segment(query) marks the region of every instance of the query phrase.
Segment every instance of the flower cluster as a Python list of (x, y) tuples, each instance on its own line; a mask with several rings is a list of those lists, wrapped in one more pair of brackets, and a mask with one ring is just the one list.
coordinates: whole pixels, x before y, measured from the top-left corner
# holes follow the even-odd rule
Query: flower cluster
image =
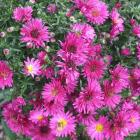
[[(31, 86), (33, 86), (28, 98), (20, 95), (20, 94), (10, 102), (6, 102), (3, 106), (3, 110), (2, 115), (9, 128), (18, 135), (23, 135), (34, 140), (55, 140), (58, 138), (68, 137), (72, 140), (80, 139), (77, 133), (77, 129), (81, 128), (84, 129), (81, 134), (92, 140), (123, 140), (128, 136), (139, 131), (140, 129), (140, 106), (138, 103), (138, 97), (140, 94), (140, 68), (137, 64), (134, 66), (129, 68), (121, 61), (113, 61), (115, 58), (112, 53), (108, 52), (107, 47), (96, 39), (102, 37), (102, 34), (97, 31), (97, 26), (103, 25), (107, 20), (110, 21), (110, 30), (108, 30), (109, 40), (106, 40), (112, 45), (114, 40), (125, 30), (124, 25), (124, 20), (116, 7), (121, 6), (117, 4), (109, 13), (109, 9), (106, 3), (100, 0), (73, 0), (74, 11), (79, 10), (86, 18), (87, 22), (79, 22), (73, 23), (69, 26), (69, 30), (61, 41), (58, 40), (57, 45), (57, 49), (50, 45), (52, 33), (43, 19), (32, 17), (33, 9), (29, 6), (15, 8), (13, 12), (13, 19), (17, 22), (21, 22), (20, 37), (19, 41), (25, 45), (25, 49), (30, 52), (31, 48), (33, 53), (32, 57), (26, 52), (25, 57), (22, 58), (22, 67), (20, 73), (21, 77), (28, 78), (32, 82)], [(0, 89), (4, 90), (4, 88), (14, 86), (14, 77), (16, 69), (12, 69), (10, 65), (6, 61), (0, 60)], [(140, 28), (138, 24), (132, 24), (132, 34), (140, 39)], [(48, 14), (52, 15), (59, 10), (54, 3), (47, 6)], [(127, 57), (132, 54), (130, 48), (123, 48), (119, 54), (119, 56)], [(136, 48), (136, 59), (140, 60), (140, 44), (138, 44)], [(33, 90), (34, 86), (39, 88), (37, 92)], [(104, 32), (104, 39), (106, 34)]]

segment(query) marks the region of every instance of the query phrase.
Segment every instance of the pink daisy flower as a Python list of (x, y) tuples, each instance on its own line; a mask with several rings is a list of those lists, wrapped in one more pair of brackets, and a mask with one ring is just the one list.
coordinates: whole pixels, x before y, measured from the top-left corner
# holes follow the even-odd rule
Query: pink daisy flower
[(79, 37), (83, 38), (87, 43), (91, 43), (93, 40), (95, 36), (95, 32), (93, 28), (93, 26), (92, 28), (89, 24), (83, 23), (77, 23), (72, 25), (71, 24), (71, 28), (72, 32), (73, 32)]
[(10, 129), (17, 134), (29, 135), (30, 133), (29, 129), (30, 127), (28, 117), (24, 115), (22, 111), (22, 107), (26, 105), (26, 104), (23, 98), (21, 97), (19, 97), (15, 99), (10, 103), (8, 104), (3, 108), (3, 116), (5, 120), (5, 121)]
[(32, 7), (28, 6), (26, 7), (16, 7), (14, 10), (13, 14), (13, 18), (18, 22), (25, 22), (30, 21), (32, 17), (32, 13), (33, 11)]
[(121, 112), (120, 111), (114, 119), (113, 123), (111, 127), (110, 134), (112, 140), (124, 140), (124, 136), (125, 137), (129, 135), (129, 129), (130, 125), (129, 120), (129, 114), (125, 113), (127, 112), (122, 111)]
[(59, 75), (60, 73), (61, 77), (63, 80), (66, 87), (66, 89), (68, 92), (69, 93), (70, 93), (74, 90), (76, 85), (77, 85), (77, 81), (79, 77), (79, 73), (75, 63), (75, 60), (74, 59), (69, 57), (70, 58), (62, 58), (64, 59), (63, 61), (65, 62), (57, 62), (59, 68), (61, 68), (59, 71)]
[(117, 91), (120, 92), (125, 88), (127, 88), (129, 84), (129, 80), (128, 77), (129, 79), (128, 70), (119, 64), (112, 70), (110, 70), (112, 81), (112, 82), (115, 86)]
[(117, 106), (116, 105), (120, 103), (121, 99), (121, 95), (117, 94), (115, 93), (117, 93), (113, 85), (109, 80), (105, 80), (104, 83), (104, 101), (107, 107), (108, 105), (109, 108), (113, 108)]
[(92, 140), (96, 140), (94, 139), (99, 140), (109, 139), (108, 131), (109, 129), (110, 124), (109, 123), (107, 119), (108, 118), (102, 117), (100, 117), (98, 121), (94, 121), (90, 124), (87, 126), (87, 132), (91, 139)]
[(65, 102), (66, 93), (61, 83), (61, 81), (57, 80), (53, 79), (55, 80), (53, 80), (49, 83), (44, 86), (44, 89), (42, 93), (43, 99), (47, 102), (52, 102), (50, 101), (58, 102), (62, 104), (66, 103)]
[(84, 114), (88, 113), (92, 112), (91, 113), (95, 111), (96, 109), (100, 108), (104, 105), (102, 93), (101, 88), (99, 84), (96, 80), (91, 80), (93, 81), (89, 81), (88, 86), (82, 91), (81, 92), (79, 97), (75, 100), (74, 104), (73, 104), (75, 109), (79, 112), (83, 112)]
[(140, 25), (136, 25), (134, 26), (133, 27), (133, 31), (132, 31), (134, 35), (136, 35), (139, 39), (140, 37)]
[(99, 79), (103, 77), (103, 74), (105, 69), (105, 65), (102, 59), (98, 60), (97, 59), (93, 59), (89, 61), (84, 65), (83, 72), (85, 74), (83, 75), (89, 79)]
[(50, 122), (50, 126), (56, 136), (61, 137), (59, 136), (64, 137), (65, 137), (75, 132), (75, 118), (71, 115), (73, 114), (71, 114), (67, 112), (68, 113), (63, 113), (55, 115), (51, 120)]
[(38, 124), (45, 124), (47, 121), (47, 116), (43, 109), (34, 109), (36, 110), (31, 110), (30, 113), (29, 121), (30, 119), (33, 123)]
[(49, 39), (48, 27), (44, 26), (41, 19), (32, 19), (32, 20), (26, 23), (25, 24), (21, 29), (21, 33), (20, 31), (21, 37), (21, 41), (27, 43), (29, 42), (34, 44), (37, 47), (43, 46), (45, 41), (48, 41)]
[(65, 41), (66, 42), (61, 43), (62, 47), (62, 49), (58, 51), (58, 56), (59, 56), (63, 59), (68, 57), (68, 56), (72, 58), (73, 58), (74, 62), (75, 60), (76, 65), (81, 65), (85, 63), (87, 59), (87, 55), (86, 54), (88, 51), (87, 46), (85, 44), (83, 39), (78, 37), (77, 36), (77, 35), (73, 33), (70, 33), (66, 36)]
[(104, 2), (96, 0), (88, 0), (86, 3), (86, 5), (83, 5), (81, 9), (81, 12), (84, 14), (88, 21), (89, 21), (95, 24), (100, 25), (104, 23), (108, 17), (109, 15), (108, 8), (106, 4)]
[(130, 133), (136, 133), (140, 128), (140, 114), (136, 111), (133, 110), (126, 113), (130, 114), (129, 115), (129, 119), (130, 123), (129, 127), (131, 127), (129, 129)]
[(35, 60), (34, 58), (29, 59), (31, 58), (27, 58), (27, 60), (23, 62), (25, 63), (24, 68), (24, 74), (28, 76), (31, 75), (33, 78), (35, 75), (39, 75), (40, 74), (40, 70), (41, 68), (39, 60)]
[(4, 89), (6, 87), (12, 87), (13, 83), (13, 73), (10, 68), (6, 63), (7, 62), (1, 61), (0, 62), (0, 89)]
[(56, 136), (54, 135), (52, 130), (50, 129), (49, 124), (45, 124), (47, 125), (35, 126), (37, 125), (33, 126), (33, 128), (31, 130), (31, 136), (32, 140), (56, 140)]

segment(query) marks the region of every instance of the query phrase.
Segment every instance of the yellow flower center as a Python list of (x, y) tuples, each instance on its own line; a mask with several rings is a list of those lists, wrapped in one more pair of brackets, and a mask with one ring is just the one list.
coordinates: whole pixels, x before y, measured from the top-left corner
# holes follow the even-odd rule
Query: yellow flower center
[(32, 73), (33, 69), (33, 67), (34, 66), (31, 65), (27, 66), (27, 69), (29, 73)]
[(101, 13), (97, 10), (93, 10), (92, 14), (94, 17), (98, 17), (100, 14)]
[(100, 133), (101, 132), (102, 132), (104, 128), (102, 124), (97, 124), (96, 127), (96, 131)]
[(137, 120), (133, 117), (130, 118), (132, 119), (130, 119), (132, 123), (135, 123), (136, 121)]
[(66, 120), (62, 118), (62, 120), (61, 118), (58, 122), (58, 128), (57, 126), (58, 131), (62, 131), (66, 126), (67, 125), (67, 121)]
[(7, 77), (7, 73), (3, 72), (0, 72), (0, 77), (3, 77), (4, 79), (5, 81)]
[(119, 19), (114, 19), (113, 22), (113, 24), (118, 24), (119, 23)]
[(54, 97), (55, 96), (58, 94), (58, 91), (55, 87), (54, 89), (52, 89), (51, 93)]
[(78, 30), (76, 33), (77, 36), (80, 36), (81, 34), (80, 30), (79, 32)]
[(40, 114), (37, 118), (38, 122), (39, 121), (43, 120), (43, 116), (41, 115)]

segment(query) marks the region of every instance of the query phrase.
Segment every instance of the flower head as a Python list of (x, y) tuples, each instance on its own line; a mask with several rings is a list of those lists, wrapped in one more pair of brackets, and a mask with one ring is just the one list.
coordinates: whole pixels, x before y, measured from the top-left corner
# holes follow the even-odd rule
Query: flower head
[(19, 7), (15, 8), (13, 14), (13, 18), (18, 22), (25, 22), (30, 21), (32, 17), (32, 13), (33, 11), (32, 7), (28, 6), (26, 7)]
[(27, 60), (23, 62), (25, 63), (24, 67), (24, 71), (25, 75), (29, 76), (30, 74), (33, 78), (35, 75), (39, 75), (40, 74), (40, 70), (41, 68), (39, 60), (35, 60), (34, 58), (29, 59), (31, 58), (27, 58)]
[(51, 120), (50, 125), (51, 128), (56, 136), (61, 137), (59, 136), (64, 137), (65, 137), (71, 134), (75, 131), (75, 119), (71, 114), (67, 112), (68, 113), (63, 113), (55, 115)]
[(129, 116), (129, 114), (125, 113), (127, 112), (122, 111), (120, 112), (118, 112), (116, 116), (116, 117), (113, 118), (113, 125), (112, 123), (110, 130), (111, 128), (110, 135), (111, 139), (119, 140), (123, 140), (124, 138), (125, 137), (129, 135), (129, 126), (130, 128), (129, 124), (130, 126), (129, 119), (130, 121)]
[(75, 60), (76, 65), (81, 65), (85, 63), (87, 59), (87, 55), (86, 54), (88, 50), (87, 47), (87, 45), (85, 44), (83, 39), (78, 37), (77, 35), (73, 33), (69, 33), (66, 37), (64, 42), (62, 44), (61, 42), (62, 48), (62, 49), (58, 51), (58, 56), (59, 56), (63, 59), (67, 57), (69, 57), (73, 58), (74, 62)]
[(62, 103), (60, 104), (64, 104), (65, 103), (65, 99), (66, 93), (61, 83), (61, 81), (57, 80), (53, 80), (53, 81), (48, 84), (47, 83), (44, 87), (44, 91), (43, 89), (42, 95), (45, 101), (50, 102), (52, 101)]
[(109, 80), (105, 80), (104, 83), (104, 101), (106, 105), (107, 106), (111, 108), (117, 107), (115, 106), (120, 103), (121, 97), (121, 95), (117, 94), (119, 92), (116, 92), (116, 88), (114, 86)]
[(87, 113), (93, 112), (97, 109), (102, 107), (104, 103), (103, 100), (103, 98), (101, 88), (99, 84), (96, 80), (91, 80), (93, 81), (89, 81), (88, 86), (82, 91), (81, 92), (79, 97), (75, 100), (74, 104), (73, 104), (75, 108), (78, 112), (82, 112), (86, 114)]
[(109, 128), (110, 124), (109, 126), (109, 120), (108, 122), (107, 118), (103, 117), (100, 117), (98, 121), (95, 121), (95, 120), (87, 126), (87, 132), (88, 134), (91, 138), (91, 140), (97, 139), (95, 140), (102, 140), (110, 138), (107, 136), (109, 136), (108, 133)]
[(53, 133), (53, 132), (49, 126), (48, 122), (47, 124), (45, 124), (40, 126), (36, 125), (38, 126), (34, 125), (33, 124), (33, 128), (31, 130), (31, 136), (29, 136), (33, 139), (31, 140), (56, 140), (56, 137)]
[(93, 28), (93, 26), (92, 28), (89, 24), (83, 23), (75, 23), (77, 24), (73, 24), (71, 27), (72, 32), (73, 32), (79, 37), (83, 38), (87, 43), (91, 43), (93, 40), (95, 36), (95, 32)]
[(21, 33), (20, 31), (21, 37), (21, 41), (26, 43), (30, 42), (34, 44), (37, 47), (43, 46), (45, 41), (48, 41), (49, 40), (49, 36), (48, 29), (46, 26), (44, 26), (41, 19), (32, 19), (32, 20), (26, 23), (25, 24), (21, 29)]
[(84, 14), (88, 21), (92, 22), (92, 23), (100, 25), (104, 23), (107, 18), (108, 18), (109, 14), (107, 5), (103, 2), (98, 0), (88, 0), (84, 3), (80, 3), (81, 6), (80, 7), (81, 12)]
[(131, 54), (131, 50), (129, 48), (125, 48), (121, 50), (121, 54), (125, 56), (129, 56)]
[(39, 124), (37, 125), (41, 124), (41, 125), (46, 123), (47, 121), (47, 116), (44, 110), (42, 109), (34, 109), (36, 110), (31, 110), (30, 113), (29, 121), (30, 120), (35, 124)]
[(128, 80), (129, 77), (127, 68), (125, 68), (119, 64), (112, 70), (110, 70), (112, 81), (113, 85), (114, 84), (116, 88), (117, 91), (118, 89), (118, 92), (122, 91), (122, 89), (127, 88), (129, 83), (129, 78)]
[(57, 10), (57, 6), (56, 5), (52, 3), (53, 4), (49, 4), (47, 7), (47, 11), (50, 13), (54, 14)]
[(26, 135), (28, 136), (30, 133), (29, 128), (30, 130), (30, 127), (28, 117), (23, 114), (22, 107), (24, 107), (26, 104), (23, 98), (22, 97), (18, 97), (15, 99), (10, 103), (6, 105), (3, 109), (3, 116), (5, 120), (5, 121), (10, 129), (17, 134), (21, 134)]
[(12, 87), (13, 81), (13, 73), (10, 68), (6, 63), (7, 62), (1, 61), (0, 62), (0, 89), (4, 89), (6, 87)]
[(105, 68), (105, 65), (102, 59), (99, 60), (95, 59), (91, 59), (93, 60), (89, 60), (85, 65), (83, 69), (84, 76), (88, 78), (89, 79), (98, 79), (102, 78)]

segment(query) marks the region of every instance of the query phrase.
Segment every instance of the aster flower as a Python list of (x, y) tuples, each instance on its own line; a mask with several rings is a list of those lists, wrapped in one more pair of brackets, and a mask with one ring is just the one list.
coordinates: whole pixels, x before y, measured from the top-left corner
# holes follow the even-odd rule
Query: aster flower
[(108, 119), (104, 117), (100, 117), (98, 121), (94, 121), (87, 126), (87, 132), (91, 139), (92, 140), (96, 140), (94, 139), (99, 140), (109, 139), (109, 134), (108, 133), (109, 127), (110, 125), (108, 120), (106, 120)]
[(67, 112), (68, 113), (63, 113), (55, 115), (51, 120), (50, 122), (50, 126), (56, 136), (61, 137), (59, 136), (64, 137), (65, 137), (75, 132), (75, 118), (71, 115), (73, 114), (71, 114)]
[(105, 80), (103, 86), (104, 84), (104, 101), (106, 105), (107, 106), (111, 108), (117, 107), (115, 106), (120, 103), (121, 97), (121, 95), (117, 94), (117, 93), (114, 86), (109, 80)]
[(31, 140), (56, 140), (56, 136), (54, 135), (52, 130), (50, 128), (48, 122), (46, 125), (36, 126), (37, 125), (33, 126), (33, 128), (31, 130), (31, 136), (29, 136), (33, 139)]
[(80, 6), (81, 8), (80, 9), (83, 14), (84, 14), (88, 21), (89, 21), (95, 24), (100, 25), (104, 23), (108, 17), (109, 15), (108, 9), (107, 5), (103, 2), (98, 0), (89, 0), (85, 3), (87, 4), (79, 4), (82, 6)]
[(103, 77), (103, 74), (105, 69), (105, 65), (102, 59), (98, 60), (97, 59), (93, 59), (89, 61), (84, 65), (83, 72), (84, 76), (88, 78), (89, 79), (99, 79)]
[(124, 48), (121, 50), (121, 54), (125, 56), (129, 56), (131, 54), (131, 50), (128, 48)]
[(132, 29), (133, 34), (137, 36), (139, 39), (140, 37), (140, 25), (136, 25), (134, 26), (133, 27), (133, 31)]
[(59, 75), (61, 75), (62, 80), (63, 78), (64, 84), (66, 87), (66, 91), (67, 89), (68, 93), (71, 93), (74, 89), (76, 87), (78, 78), (79, 78), (79, 73), (76, 66), (74, 58), (68, 57), (69, 58), (64, 59), (66, 58), (63, 58), (63, 62), (57, 62), (58, 67), (62, 69), (59, 70)]
[(129, 119), (130, 123), (129, 128), (130, 133), (134, 133), (138, 131), (140, 128), (140, 116), (139, 112), (132, 110), (127, 112), (125, 112), (129, 114)]
[(42, 94), (43, 98), (46, 102), (52, 102), (50, 101), (58, 102), (62, 104), (66, 103), (65, 102), (66, 93), (61, 83), (61, 81), (57, 80), (55, 80), (55, 79), (50, 82), (51, 83), (45, 84)]
[(28, 76), (31, 75), (33, 78), (35, 75), (39, 75), (40, 74), (40, 70), (41, 68), (39, 60), (35, 60), (34, 58), (29, 59), (31, 58), (27, 58), (27, 60), (23, 62), (25, 63), (24, 68), (24, 74)]
[(15, 99), (10, 103), (8, 104), (3, 108), (3, 114), (2, 112), (5, 121), (10, 129), (17, 134), (21, 134), (26, 135), (28, 136), (30, 133), (29, 129), (30, 127), (28, 117), (24, 115), (22, 111), (22, 107), (26, 105), (26, 104), (23, 98), (21, 97), (19, 97)]
[(95, 36), (95, 32), (93, 28), (93, 26), (92, 28), (89, 24), (83, 23), (77, 23), (72, 25), (71, 24), (71, 28), (72, 32), (73, 32), (79, 37), (83, 38), (87, 43), (91, 43), (93, 40)]
[(44, 110), (42, 109), (38, 109), (40, 108), (33, 110), (30, 111), (30, 115), (29, 120), (30, 120), (34, 123), (39, 125), (40, 123), (41, 125), (46, 123), (47, 121), (47, 116)]
[(129, 77), (127, 68), (125, 68), (119, 64), (112, 70), (110, 70), (112, 81), (113, 85), (114, 84), (116, 88), (116, 91), (117, 89), (119, 93), (120, 92), (125, 88), (127, 88), (129, 84), (129, 80), (128, 79)]
[(26, 7), (16, 7), (14, 10), (13, 14), (13, 18), (18, 22), (25, 22), (30, 21), (32, 17), (32, 13), (33, 11), (32, 7), (28, 6)]
[(73, 105), (74, 105), (74, 107), (78, 112), (82, 112), (86, 114), (87, 113), (93, 112), (97, 109), (102, 107), (104, 103), (103, 100), (103, 98), (101, 88), (99, 84), (96, 80), (91, 80), (93, 81), (89, 81), (87, 87), (83, 90), (80, 92), (80, 96), (76, 99)]
[(1, 61), (0, 62), (0, 89), (4, 89), (6, 87), (12, 87), (13, 83), (13, 73), (9, 66), (5, 63), (7, 62)]
[(119, 14), (117, 9), (116, 8), (112, 8), (114, 9), (111, 11), (110, 17), (112, 21), (112, 28), (110, 32), (110, 35), (112, 39), (116, 37), (122, 32), (124, 31), (124, 24), (123, 26), (124, 21), (123, 20), (120, 16), (120, 14)]
[(127, 112), (122, 111), (120, 112), (118, 112), (116, 116), (116, 117), (113, 118), (113, 125), (112, 123), (110, 130), (111, 128), (110, 133), (111, 139), (116, 140), (123, 140), (124, 138), (125, 137), (129, 135), (129, 129), (130, 125), (129, 120), (130, 120), (129, 118), (129, 114), (125, 113)]
[(47, 7), (47, 11), (52, 14), (54, 14), (57, 10), (57, 6), (56, 5), (52, 3), (53, 4), (49, 4)]
[(26, 43), (30, 42), (34, 44), (37, 47), (43, 46), (45, 41), (48, 41), (49, 40), (49, 36), (48, 29), (46, 26), (44, 26), (41, 19), (32, 19), (32, 20), (26, 23), (25, 24), (21, 29), (21, 33), (20, 31), (21, 37), (21, 41)]
[(58, 51), (58, 56), (59, 56), (63, 59), (67, 57), (69, 57), (73, 58), (74, 62), (75, 60), (76, 65), (81, 65), (85, 63), (87, 59), (87, 57), (86, 53), (88, 52), (87, 45), (85, 45), (84, 40), (82, 38), (76, 37), (78, 36), (73, 33), (69, 33), (66, 37), (64, 42), (62, 44), (61, 42), (62, 48), (62, 49)]

